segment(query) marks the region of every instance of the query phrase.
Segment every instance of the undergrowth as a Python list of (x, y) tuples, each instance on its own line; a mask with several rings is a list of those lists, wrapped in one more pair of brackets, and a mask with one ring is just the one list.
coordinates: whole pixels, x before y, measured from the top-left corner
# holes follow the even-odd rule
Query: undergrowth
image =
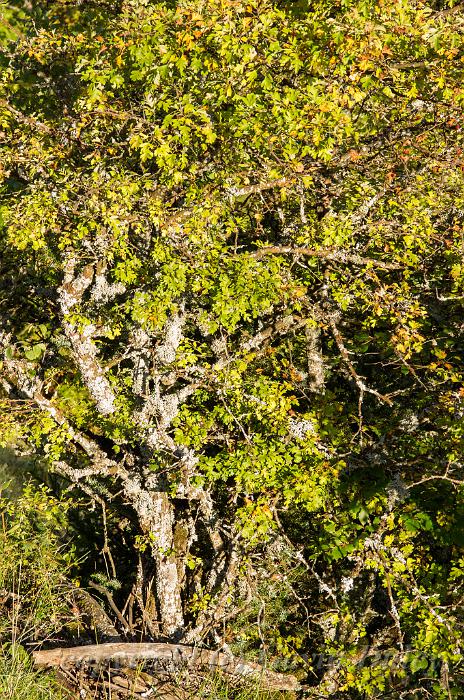
[(30, 481), (17, 499), (4, 498), (0, 492), (0, 643), (21, 643), (45, 639), (62, 628), (69, 616), (69, 605), (66, 598), (69, 587), (67, 576), (73, 557), (72, 547), (63, 548), (63, 543), (66, 527), (67, 502), (55, 499), (45, 486), (35, 486)]
[(33, 669), (30, 657), (20, 645), (10, 645), (9, 648), (3, 648), (0, 652), (0, 699), (5, 700), (71, 700), (71, 695), (60, 686), (52, 674), (39, 672)]
[[(38, 486), (31, 480), (13, 494), (5, 484), (0, 491), (0, 700), (66, 700), (80, 697), (78, 688), (72, 693), (62, 687), (54, 675), (35, 670), (26, 649), (33, 648), (35, 643), (63, 637), (73, 619), (70, 591), (70, 572), (77, 562), (73, 547), (66, 543), (69, 539), (68, 511), (73, 502), (55, 498), (45, 486)], [(177, 675), (165, 682), (154, 676), (150, 678), (145, 673), (145, 681), (152, 685), (150, 698), (164, 697), (168, 685), (171, 696), (183, 700), (272, 700), (283, 695), (264, 691), (254, 682), (231, 682), (218, 675)], [(118, 689), (107, 686), (111, 676), (105, 672), (101, 678), (88, 678), (85, 682), (85, 697), (89, 700), (119, 700)], [(140, 694), (129, 695), (129, 688), (123, 698), (140, 699)]]

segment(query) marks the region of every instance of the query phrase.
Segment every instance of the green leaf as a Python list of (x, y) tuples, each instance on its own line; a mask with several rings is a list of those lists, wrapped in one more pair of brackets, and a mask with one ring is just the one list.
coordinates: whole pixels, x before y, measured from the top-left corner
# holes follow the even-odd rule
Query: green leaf
[(29, 348), (25, 350), (24, 354), (27, 359), (31, 361), (34, 361), (38, 359), (42, 356), (46, 349), (46, 345), (43, 343), (38, 343)]

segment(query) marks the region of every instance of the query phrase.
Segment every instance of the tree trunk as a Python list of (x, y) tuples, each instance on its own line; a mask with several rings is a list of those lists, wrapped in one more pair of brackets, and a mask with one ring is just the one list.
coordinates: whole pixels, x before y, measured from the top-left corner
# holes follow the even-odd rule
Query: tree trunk
[(156, 538), (152, 548), (156, 569), (156, 590), (161, 622), (161, 630), (164, 637), (171, 639), (180, 639), (184, 631), (184, 620), (181, 595), (181, 583), (174, 542), (174, 508), (167, 493), (157, 492), (153, 498), (157, 516), (152, 523), (151, 532)]
[(155, 566), (155, 584), (161, 634), (164, 638), (174, 640), (180, 639), (184, 631), (184, 620), (181, 593), (181, 582), (175, 548), (174, 536), (175, 528), (174, 507), (167, 493), (163, 491), (150, 492), (147, 488), (143, 488), (138, 481), (132, 480), (126, 486), (126, 493), (130, 498), (137, 513), (141, 527), (149, 541)]

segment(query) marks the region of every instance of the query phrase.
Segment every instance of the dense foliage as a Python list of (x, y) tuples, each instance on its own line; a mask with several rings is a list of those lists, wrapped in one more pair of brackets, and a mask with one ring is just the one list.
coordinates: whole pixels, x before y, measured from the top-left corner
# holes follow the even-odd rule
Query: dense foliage
[(300, 667), (316, 697), (460, 697), (463, 684), (461, 660), (464, 565), (462, 301), (464, 297), (463, 16), (459, 3), (412, 0), (319, 0), (295, 3), (273, 0), (35, 2), (30, 22), (26, 5), (11, 12), (5, 37), (0, 83), (1, 205), (0, 319), (2, 440), (32, 445), (64, 480), (105, 509), (105, 546), (111, 550), (112, 575), (134, 592), (145, 633), (152, 637), (223, 645)]

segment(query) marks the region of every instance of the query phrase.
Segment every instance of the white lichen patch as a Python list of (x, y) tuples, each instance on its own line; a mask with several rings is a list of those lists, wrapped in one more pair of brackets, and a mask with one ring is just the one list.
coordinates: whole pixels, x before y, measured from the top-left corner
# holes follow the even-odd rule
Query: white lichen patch
[(341, 580), (341, 589), (344, 594), (345, 594), (352, 590), (354, 586), (354, 579), (351, 577), (342, 577)]
[(122, 294), (127, 290), (124, 284), (120, 282), (113, 283), (109, 283), (105, 275), (100, 273), (95, 275), (94, 284), (91, 293), (91, 299), (94, 303), (99, 304), (107, 303), (114, 299), (118, 295)]
[(310, 433), (314, 434), (315, 432), (314, 424), (311, 420), (303, 419), (298, 420), (293, 418), (289, 419), (289, 432), (294, 438), (302, 440)]
[(115, 411), (115, 396), (110, 383), (106, 377), (103, 369), (98, 361), (98, 350), (93, 341), (97, 329), (94, 324), (89, 323), (81, 328), (70, 322), (67, 318), (70, 310), (81, 301), (83, 294), (93, 281), (94, 271), (91, 265), (86, 266), (78, 275), (74, 275), (76, 261), (71, 255), (66, 261), (64, 268), (65, 272), (63, 284), (59, 290), (58, 297), (63, 319), (63, 327), (65, 334), (71, 345), (73, 354), (84, 383), (95, 402), (98, 410), (103, 415), (109, 415)]
[(170, 364), (175, 361), (178, 348), (183, 338), (184, 315), (182, 313), (177, 314), (167, 321), (165, 328), (165, 340), (163, 344), (159, 345), (156, 349), (155, 354), (160, 363), (164, 365)]

